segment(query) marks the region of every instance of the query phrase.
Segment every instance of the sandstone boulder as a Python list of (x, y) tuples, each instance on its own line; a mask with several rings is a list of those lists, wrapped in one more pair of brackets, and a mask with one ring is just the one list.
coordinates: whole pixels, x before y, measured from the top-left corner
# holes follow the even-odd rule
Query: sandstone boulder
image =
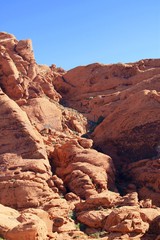
[(117, 193), (106, 190), (101, 193), (94, 195), (82, 202), (82, 200), (80, 203), (76, 204), (76, 210), (77, 212), (81, 212), (89, 210), (95, 210), (93, 209), (101, 210), (101, 208), (107, 209), (110, 208), (118, 206), (123, 202), (122, 197)]
[(36, 240), (34, 239), (41, 240), (48, 240), (47, 234), (48, 234), (47, 228), (45, 222), (35, 215), (33, 214), (27, 213), (29, 214), (25, 213), (19, 217), (19, 221), (20, 223), (16, 226), (8, 231), (5, 236), (8, 240)]
[(56, 172), (58, 176), (62, 178), (64, 182), (70, 189), (73, 192), (84, 199), (92, 195), (94, 195), (98, 192), (102, 192), (104, 190), (108, 188), (115, 188), (114, 181), (115, 175), (114, 177), (115, 172), (112, 160), (110, 157), (96, 151), (92, 149), (85, 149), (77, 143), (79, 142), (75, 140), (70, 140), (63, 145), (55, 147), (54, 158), (54, 165), (56, 168)]
[(0, 154), (7, 153), (15, 153), (21, 155), (26, 158), (46, 158), (46, 153), (42, 139), (40, 135), (36, 130), (31, 124), (25, 112), (21, 110), (19, 106), (17, 104), (1, 91), (0, 94), (0, 113), (1, 117), (0, 126), (1, 131), (0, 136), (0, 143), (1, 147), (0, 150)]
[(101, 229), (103, 228), (103, 224), (107, 216), (110, 214), (111, 210), (98, 210), (100, 211), (95, 210), (91, 210), (89, 211), (85, 211), (78, 214), (77, 219), (79, 221), (87, 226), (91, 228), (101, 228)]
[(67, 128), (73, 131), (74, 134), (75, 132), (75, 135), (81, 136), (81, 135), (86, 133), (87, 121), (87, 120), (83, 115), (76, 111), (70, 108), (66, 108), (62, 107), (63, 123), (63, 130), (67, 130)]
[[(52, 78), (54, 78), (50, 69), (46, 69), (48, 70), (46, 71), (43, 72), (41, 65), (40, 67), (36, 65), (38, 73), (35, 75), (33, 72), (32, 68), (28, 74), (29, 76), (29, 73), (33, 75), (34, 74), (34, 78), (31, 82), (30, 80), (28, 86), (27, 84), (28, 98), (36, 98), (46, 96), (55, 101), (58, 102), (61, 98), (60, 94), (59, 94), (56, 92), (52, 83)], [(30, 75), (30, 77), (29, 80), (31, 77)], [(32, 69), (32, 73), (31, 71)], [(45, 72), (45, 74), (43, 73)], [(32, 77), (33, 79), (33, 76)]]
[(23, 105), (22, 109), (26, 112), (32, 124), (33, 125), (37, 128), (39, 132), (44, 132), (46, 129), (46, 133), (50, 133), (48, 132), (54, 130), (62, 131), (62, 114), (60, 109), (54, 103), (50, 101), (46, 98), (36, 98), (28, 100), (28, 101), (26, 105)]
[(17, 219), (20, 215), (20, 214), (17, 210), (7, 207), (6, 207), (1, 204), (0, 205), (0, 235), (4, 236), (7, 231), (13, 228), (19, 224), (19, 221)]
[[(45, 212), (41, 210), (29, 210), (25, 212), (21, 213), (11, 208), (0, 205), (0, 235), (4, 237), (4, 239), (13, 240), (36, 240), (34, 239), (41, 240), (48, 240), (48, 236), (47, 238), (48, 232), (47, 228), (44, 217), (42, 221), (41, 217), (44, 216)], [(36, 214), (32, 213), (36, 211)]]
[(141, 210), (140, 208), (140, 213), (141, 217), (144, 222), (148, 222), (149, 224), (154, 221), (154, 220), (158, 218), (159, 215), (160, 217), (160, 208), (142, 208)]
[(10, 34), (6, 32), (0, 32), (0, 43), (3, 47), (3, 45), (8, 49), (12, 49), (12, 51), (15, 45), (16, 43), (17, 45), (17, 41), (18, 42), (13, 34)]
[[(23, 214), (28, 213), (26, 214), (30, 213), (33, 214), (37, 216), (42, 220), (44, 221), (47, 227), (48, 233), (52, 233), (53, 223), (53, 222), (50, 218), (48, 212), (45, 211), (41, 209), (35, 208), (29, 208), (22, 211)], [(22, 216), (24, 220), (24, 217), (23, 217), (24, 215), (21, 215), (21, 219), (22, 219)]]
[(29, 39), (25, 40), (20, 40), (16, 46), (15, 51), (16, 49), (16, 52), (26, 60), (29, 61), (33, 59), (34, 59), (33, 51), (32, 46), (32, 41)]
[(18, 209), (32, 207), (37, 207), (41, 205), (46, 202), (47, 198), (51, 198), (58, 197), (58, 195), (52, 191), (52, 189), (48, 186), (47, 182), (51, 177), (51, 173), (49, 164), (47, 160), (41, 159), (23, 159), (15, 154), (11, 154), (1, 154), (0, 157), (1, 164), (0, 165), (0, 202), (5, 205), (13, 207)]
[(123, 233), (123, 234), (132, 232), (139, 233), (144, 233), (148, 230), (149, 226), (149, 224), (145, 222), (142, 221), (140, 214), (138, 210), (138, 209), (131, 207), (121, 207), (121, 208), (113, 210), (107, 218), (105, 224), (104, 229), (110, 232), (119, 232)]

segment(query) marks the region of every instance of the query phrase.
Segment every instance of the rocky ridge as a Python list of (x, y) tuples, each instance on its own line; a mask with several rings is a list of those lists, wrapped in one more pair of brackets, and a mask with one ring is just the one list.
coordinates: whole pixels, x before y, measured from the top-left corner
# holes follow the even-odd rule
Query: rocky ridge
[(114, 239), (159, 239), (160, 235), (160, 175), (159, 170), (160, 158), (160, 59), (147, 59), (134, 63), (105, 65), (97, 63), (78, 67), (67, 72), (53, 65), (49, 67), (44, 65), (38, 65), (35, 60), (31, 40), (17, 40), (13, 35), (2, 32), (0, 36), (0, 127), (1, 131), (0, 152), (0, 235), (3, 239), (12, 240), (97, 239), (109, 240)]

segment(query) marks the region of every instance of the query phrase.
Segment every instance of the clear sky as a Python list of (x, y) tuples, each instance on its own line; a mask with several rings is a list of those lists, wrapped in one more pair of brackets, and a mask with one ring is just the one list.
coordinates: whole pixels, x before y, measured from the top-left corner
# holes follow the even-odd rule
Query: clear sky
[(120, 62), (132, 62), (146, 58), (160, 58), (160, 0), (25, 0), (1, 0), (0, 5), (1, 12), (0, 21), (0, 31), (3, 31), (14, 34), (18, 40), (31, 38), (32, 39), (35, 56), (37, 63), (50, 65), (54, 64), (67, 70), (75, 67), (79, 65), (84, 65), (96, 62), (104, 63), (104, 64)]

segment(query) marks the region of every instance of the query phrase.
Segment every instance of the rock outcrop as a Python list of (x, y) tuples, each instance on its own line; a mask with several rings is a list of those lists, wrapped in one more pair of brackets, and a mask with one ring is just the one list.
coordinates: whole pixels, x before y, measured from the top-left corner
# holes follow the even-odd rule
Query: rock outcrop
[(129, 165), (125, 171), (126, 177), (130, 178), (130, 181), (134, 184), (136, 185), (138, 194), (139, 194), (139, 198), (143, 200), (144, 199), (152, 199), (153, 204), (157, 206), (160, 206), (160, 170), (159, 172), (160, 166), (160, 159), (148, 159), (144, 160), (129, 164)]
[(158, 154), (157, 150), (160, 139), (160, 132), (159, 128), (160, 124), (160, 110), (159, 106), (160, 102), (160, 94), (155, 90), (145, 90), (132, 94), (131, 94), (117, 106), (111, 114), (107, 117), (104, 120), (95, 130), (93, 134), (93, 138), (96, 146), (103, 151), (108, 153), (109, 152), (119, 157), (123, 157), (127, 158), (131, 161), (140, 160), (146, 158), (151, 158), (157, 156)]
[(53, 159), (53, 163), (56, 168), (56, 174), (63, 180), (65, 185), (73, 192), (79, 196), (80, 198), (85, 199), (92, 195), (94, 195), (99, 192), (101, 192), (109, 188), (113, 190), (115, 187), (115, 170), (112, 161), (112, 159), (108, 156), (98, 152), (94, 149), (84, 148), (81, 140), (80, 144), (75, 140), (71, 140), (62, 145), (55, 148)]
[(21, 212), (21, 213), (11, 208), (5, 207), (2, 205), (0, 205), (0, 234), (4, 236), (6, 238), (4, 239), (13, 240), (19, 239), (26, 240), (30, 239), (32, 240), (36, 240), (34, 239), (41, 240), (47, 240), (48, 238), (48, 234), (52, 231), (51, 224), (49, 225), (50, 220), (49, 217), (46, 212), (42, 210), (38, 210), (28, 211)]
[(52, 82), (52, 78), (63, 70), (55, 68), (53, 74), (51, 68), (45, 66), (37, 65), (35, 61), (33, 52), (32, 48), (32, 44), (31, 40), (25, 40), (17, 41), (14, 36), (6, 33), (0, 33), (0, 63), (1, 61), (0, 70), (0, 85), (1, 87), (9, 97), (22, 103), (29, 98), (36, 97), (44, 95), (59, 102), (60, 96), (54, 89)]
[(90, 131), (93, 132), (92, 137), (94, 140), (94, 146), (101, 151), (102, 151), (109, 155), (116, 157), (116, 155), (128, 158), (133, 161), (156, 156), (159, 139), (160, 111), (159, 105), (160, 97), (159, 93), (160, 89), (159, 78), (160, 80), (160, 59), (155, 60), (152, 59), (148, 60), (144, 60), (131, 64), (117, 64), (111, 65), (93, 64), (82, 67), (78, 67), (69, 71), (62, 76), (57, 77), (54, 81), (54, 86), (61, 94), (65, 103), (83, 113), (89, 119)]
[(0, 154), (9, 153), (15, 153), (25, 158), (42, 158), (46, 159), (47, 157), (43, 141), (40, 134), (39, 133), (31, 124), (28, 118), (26, 113), (23, 111), (21, 109), (17, 104), (1, 91), (0, 94), (0, 112), (1, 118), (0, 125), (1, 131), (0, 146), (1, 146), (0, 150)]
[(17, 40), (13, 35), (2, 32), (0, 36), (0, 155), (0, 238), (8, 240), (22, 240), (101, 239), (105, 240), (128, 239), (158, 240), (160, 236), (159, 226), (160, 220), (160, 183), (159, 179), (160, 145), (160, 59), (146, 59), (135, 63), (106, 65), (97, 63), (74, 68), (67, 72), (53, 65), (49, 67), (44, 65), (38, 65), (35, 60), (31, 40)]

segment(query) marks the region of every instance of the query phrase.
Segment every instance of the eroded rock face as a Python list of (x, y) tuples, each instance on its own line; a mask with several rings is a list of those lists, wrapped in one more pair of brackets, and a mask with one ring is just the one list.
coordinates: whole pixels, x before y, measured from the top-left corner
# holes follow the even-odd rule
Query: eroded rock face
[(31, 40), (23, 40), (17, 41), (14, 36), (6, 33), (0, 33), (0, 63), (1, 61), (0, 69), (0, 85), (7, 95), (13, 99), (18, 101), (22, 104), (24, 100), (29, 98), (38, 97), (42, 95), (45, 95), (58, 102), (61, 96), (55, 91), (52, 83), (52, 79), (60, 73), (65, 72), (60, 69), (54, 68), (50, 68), (46, 66), (37, 65), (34, 56)]
[[(42, 210), (39, 210), (29, 209), (24, 212), (19, 212), (11, 208), (0, 205), (0, 233), (5, 239), (12, 240), (17, 240), (21, 239), (26, 240), (30, 239), (33, 240), (37, 239), (38, 240), (48, 240), (48, 235), (52, 228), (48, 228), (46, 222), (49, 222), (49, 216), (47, 216), (47, 213)], [(45, 218), (42, 216), (46, 215)]]
[(17, 104), (1, 91), (0, 94), (0, 112), (1, 118), (0, 125), (1, 131), (0, 146), (1, 146), (0, 150), (0, 154), (7, 153), (15, 153), (21, 155), (26, 158), (47, 158), (44, 145), (41, 136), (31, 124), (25, 112), (21, 110), (19, 106)]
[(157, 205), (155, 206), (160, 206), (160, 171), (159, 173), (160, 165), (160, 159), (145, 159), (147, 160), (142, 160), (135, 163), (130, 164), (127, 168), (126, 172), (124, 173), (129, 177), (131, 177), (131, 181), (137, 186), (137, 190), (139, 194), (139, 198), (142, 199), (152, 199), (153, 204)]
[(15, 154), (7, 153), (0, 155), (1, 165), (0, 170), (0, 189), (1, 193), (0, 198), (0, 202), (5, 205), (13, 207), (17, 209), (25, 208), (30, 207), (37, 207), (41, 205), (45, 202), (47, 197), (50, 198), (55, 195), (51, 188), (48, 186), (47, 181), (51, 177), (51, 173), (49, 164), (47, 160), (41, 159), (23, 159), (19, 156)]
[(159, 130), (160, 122), (159, 115), (160, 117), (160, 94), (155, 90), (144, 90), (134, 94), (132, 94), (129, 96), (118, 106), (115, 109), (95, 130), (93, 136), (95, 142), (95, 146), (100, 147), (98, 148), (107, 153), (108, 152), (115, 154), (121, 157), (125, 157), (133, 161), (156, 156), (158, 154), (157, 150), (159, 139), (160, 134)]
[(108, 156), (98, 152), (96, 150), (83, 148), (76, 140), (70, 140), (63, 145), (55, 147), (55, 152), (53, 158), (53, 162), (56, 168), (56, 174), (63, 179), (64, 183), (68, 186), (71, 191), (75, 193), (80, 197), (85, 199), (90, 196), (107, 189), (107, 188), (111, 189), (115, 189), (115, 170), (112, 161), (112, 159)]
[(104, 228), (108, 231), (111, 232), (115, 232), (128, 233), (132, 232), (137, 233), (144, 233), (148, 230), (149, 226), (149, 224), (143, 221), (141, 218), (139, 211), (135, 208), (128, 207), (124, 207), (119, 209), (114, 210), (111, 212), (106, 220)]
[(96, 63), (85, 66), (78, 67), (67, 72), (53, 65), (49, 67), (44, 65), (37, 65), (34, 56), (31, 39), (17, 41), (13, 35), (6, 33), (0, 33), (0, 161), (0, 234), (4, 239), (15, 240), (107, 239), (142, 239), (147, 240), (158, 239), (159, 229), (160, 204), (159, 199), (159, 182), (160, 126), (160, 59), (147, 59), (134, 63), (105, 65)]
[(54, 79), (54, 85), (61, 94), (65, 103), (83, 113), (86, 114), (89, 120), (96, 121), (101, 116), (105, 117), (109, 115), (109, 113), (113, 111), (114, 107), (120, 105), (122, 98), (126, 97), (131, 94), (145, 89), (152, 90), (160, 90), (159, 84), (160, 64), (160, 59), (148, 59), (142, 60), (136, 63), (124, 64), (114, 64), (106, 65), (97, 63), (84, 66), (77, 67), (69, 71), (62, 76)]
[(95, 64), (75, 68), (69, 71), (61, 77), (59, 77), (54, 80), (54, 84), (56, 88), (61, 94), (65, 103), (83, 113), (89, 120), (90, 132), (93, 132), (92, 137), (94, 141), (94, 146), (99, 150), (115, 158), (117, 157), (116, 163), (120, 161), (120, 156), (125, 159), (128, 158), (132, 161), (156, 156), (157, 152), (157, 144), (159, 140), (159, 128), (160, 124), (159, 119), (160, 112), (159, 111), (159, 95), (160, 87), (159, 83), (160, 75), (160, 60), (149, 59), (147, 60), (143, 60), (136, 63), (107, 65)]
[(52, 102), (51, 102), (46, 98), (33, 98), (28, 101), (27, 104), (22, 106), (22, 108), (27, 114), (30, 120), (35, 127), (41, 132), (46, 129), (47, 132), (47, 128), (49, 132), (49, 129), (52, 130), (62, 131), (62, 113), (60, 109)]

